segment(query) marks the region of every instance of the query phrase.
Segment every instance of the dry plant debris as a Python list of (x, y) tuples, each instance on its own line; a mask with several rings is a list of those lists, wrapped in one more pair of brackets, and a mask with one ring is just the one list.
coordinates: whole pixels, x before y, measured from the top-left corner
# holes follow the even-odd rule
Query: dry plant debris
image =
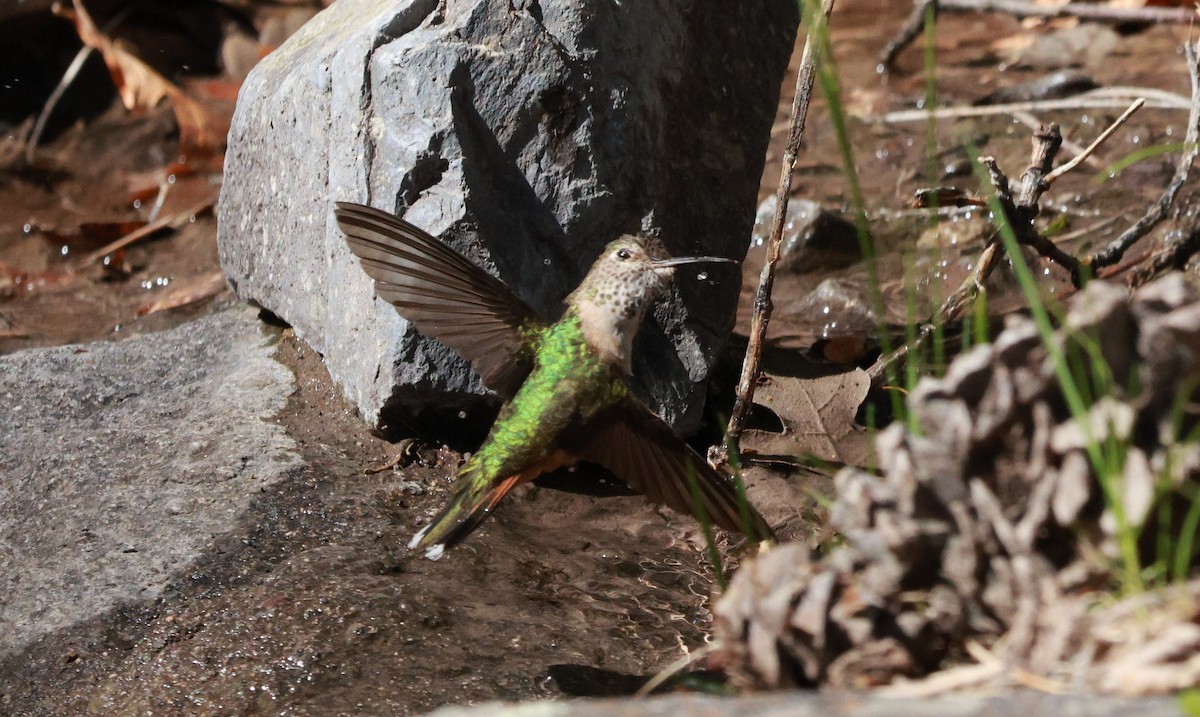
[[(1111, 390), (1093, 400), (1083, 421), (1073, 419), (1049, 353), (1030, 318), (1013, 317), (995, 343), (976, 347), (953, 362), (944, 378), (922, 380), (908, 400), (918, 433), (894, 423), (876, 437), (879, 475), (850, 467), (838, 473), (831, 520), (846, 542), (820, 557), (798, 543), (779, 546), (744, 564), (715, 608), (719, 659), (742, 684), (764, 687), (822, 684), (845, 687), (893, 684), (893, 689), (919, 694), (966, 687), (1018, 685), (1051, 691), (1081, 689), (1144, 695), (1200, 685), (1200, 588), (1194, 552), (1185, 556), (1192, 580), (1116, 600), (1121, 587), (1112, 569), (1118, 553), (1115, 504), (1138, 531), (1143, 553), (1163, 534), (1188, 537), (1178, 523), (1200, 494), (1200, 448), (1194, 429), (1200, 422), (1200, 282), (1175, 271), (1133, 293), (1110, 283), (1094, 282), (1078, 295), (1054, 341), (1068, 355), (1084, 356), (1080, 371), (1111, 375)], [(1124, 451), (1122, 476), (1107, 500), (1086, 445), (1108, 437)], [(899, 678), (923, 678), (898, 688)], [(1171, 501), (1172, 518), (1160, 524)]]
[(73, 0), (73, 10), (59, 8), (58, 12), (74, 22), (81, 40), (101, 53), (124, 104), (131, 111), (144, 112), (155, 107), (164, 97), (170, 99), (180, 130), (181, 146), (189, 148), (218, 149), (224, 145), (228, 122), (172, 83), (119, 43), (113, 40), (100, 30), (79, 0)]

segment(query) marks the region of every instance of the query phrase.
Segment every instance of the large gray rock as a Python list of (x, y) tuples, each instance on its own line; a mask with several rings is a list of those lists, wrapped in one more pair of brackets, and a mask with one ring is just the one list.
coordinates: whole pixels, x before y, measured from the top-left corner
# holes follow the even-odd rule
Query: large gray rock
[[(450, 411), (476, 404), (481, 388), (465, 363), (439, 344), (420, 338), (392, 307), (374, 299), (370, 281), (351, 257), (331, 215), (334, 199), (356, 201), (396, 211), (491, 268), (535, 308), (552, 318), (606, 241), (626, 232), (657, 232), (673, 252), (745, 255), (765, 148), (797, 22), (795, 3), (730, 3), (717, 0), (620, 2), (612, 0), (400, 0), (339, 0), (258, 65), (243, 87), (230, 134), (220, 212), (219, 240), (223, 265), (239, 296), (273, 311), (323, 355), (331, 373), (364, 416), (374, 422), (394, 409), (405, 415), (431, 401)], [(734, 266), (713, 266), (704, 277), (683, 271), (671, 297), (660, 305), (642, 336), (634, 372), (644, 375), (643, 395), (670, 419), (687, 424), (697, 416), (712, 355), (730, 330), (741, 276)]]
[(208, 546), (214, 534), (223, 533), (259, 490), (275, 481), (300, 462), (290, 438), (271, 419), (292, 391), (292, 373), (271, 358), (272, 350), (253, 311), (241, 306), (164, 333), (124, 341), (25, 351), (0, 358), (0, 395), (5, 419), (0, 422), (0, 657), (54, 630), (104, 613), (119, 604), (157, 598), (169, 578), (178, 574)]

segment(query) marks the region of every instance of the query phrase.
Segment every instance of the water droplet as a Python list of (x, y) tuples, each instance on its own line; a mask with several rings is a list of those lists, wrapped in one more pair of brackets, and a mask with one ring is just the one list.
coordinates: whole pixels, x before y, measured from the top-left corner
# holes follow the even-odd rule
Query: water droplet
[(25, 223), (22, 229), (23, 234), (28, 235), (32, 233), (33, 229), (31, 224)]
[(69, 253), (69, 248), (67, 245), (63, 245), (60, 249), (60, 252), (62, 256), (67, 256)]
[(167, 184), (169, 185), (173, 185), (176, 181), (176, 175), (174, 174), (170, 174), (167, 178)]
[(466, 419), (468, 414), (465, 410), (460, 410), (457, 415), (459, 419)]
[(142, 205), (142, 203), (140, 199), (135, 199), (132, 204), (133, 208), (136, 209), (140, 209)]
[(702, 271), (697, 274), (696, 279), (699, 281), (706, 281), (709, 277), (708, 272)]
[(544, 259), (543, 260), (543, 264), (546, 266), (550, 266), (552, 262), (550, 258), (546, 258)]

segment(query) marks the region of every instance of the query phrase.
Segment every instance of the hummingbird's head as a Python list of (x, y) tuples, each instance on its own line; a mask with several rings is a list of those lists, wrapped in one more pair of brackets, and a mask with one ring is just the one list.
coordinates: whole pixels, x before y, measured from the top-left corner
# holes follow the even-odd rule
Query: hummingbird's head
[(655, 239), (624, 235), (606, 246), (580, 285), (565, 301), (577, 311), (582, 323), (585, 335), (602, 356), (617, 363), (629, 373), (632, 340), (647, 310), (657, 296), (669, 283), (676, 267), (682, 264), (709, 262), (737, 263), (729, 259), (714, 257), (669, 257), (660, 241)]

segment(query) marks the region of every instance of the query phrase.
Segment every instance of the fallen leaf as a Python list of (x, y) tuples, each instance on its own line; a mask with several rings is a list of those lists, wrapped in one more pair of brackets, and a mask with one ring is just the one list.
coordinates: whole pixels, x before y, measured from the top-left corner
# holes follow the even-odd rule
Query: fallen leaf
[(93, 251), (117, 239), (141, 228), (146, 223), (141, 221), (130, 221), (126, 222), (87, 222), (79, 224), (77, 231), (72, 233), (62, 233), (39, 226), (35, 227), (55, 253), (64, 257), (75, 254)]
[(137, 312), (137, 316), (143, 316), (161, 311), (185, 306), (200, 302), (213, 297), (220, 293), (226, 286), (223, 272), (217, 271), (199, 276), (188, 282), (170, 290), (153, 303), (139, 308)]
[(209, 149), (217, 147), (224, 143), (225, 135), (221, 128), (222, 123), (200, 103), (187, 95), (184, 91), (150, 67), (118, 42), (109, 37), (99, 29), (79, 0), (72, 0), (74, 11), (58, 8), (59, 14), (73, 21), (82, 41), (102, 54), (113, 81), (127, 109), (138, 114), (153, 108), (165, 97), (170, 100), (180, 129), (180, 146)]
[(208, 196), (196, 204), (178, 213), (166, 216), (161, 216), (156, 220), (85, 256), (78, 261), (79, 266), (85, 266), (102, 260), (112, 254), (165, 228), (176, 229), (193, 220), (196, 215), (211, 208), (216, 200), (216, 196)]
[(63, 285), (74, 281), (79, 275), (69, 267), (61, 271), (30, 272), (10, 265), (0, 264), (0, 296), (14, 296), (21, 293), (27, 293), (39, 290)]
[(855, 465), (862, 464), (867, 453), (867, 434), (856, 425), (855, 416), (870, 387), (869, 376), (859, 368), (852, 371), (813, 378), (804, 378), (771, 375), (756, 389), (754, 402), (772, 411), (783, 423), (783, 432), (777, 432), (755, 429), (747, 430), (743, 439), (743, 448), (764, 454), (797, 455), (812, 454), (824, 459)]

